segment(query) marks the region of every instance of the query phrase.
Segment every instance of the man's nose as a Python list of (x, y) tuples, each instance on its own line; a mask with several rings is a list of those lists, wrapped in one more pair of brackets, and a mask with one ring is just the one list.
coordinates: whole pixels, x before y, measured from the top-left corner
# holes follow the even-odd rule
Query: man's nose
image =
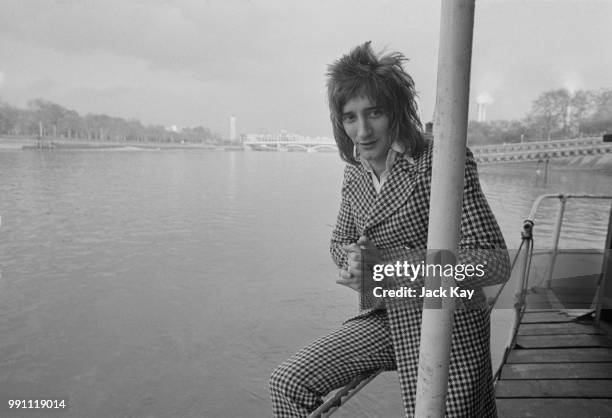
[(357, 130), (358, 139), (364, 139), (368, 137), (371, 133), (371, 128), (365, 118), (359, 118), (357, 122), (358, 123)]

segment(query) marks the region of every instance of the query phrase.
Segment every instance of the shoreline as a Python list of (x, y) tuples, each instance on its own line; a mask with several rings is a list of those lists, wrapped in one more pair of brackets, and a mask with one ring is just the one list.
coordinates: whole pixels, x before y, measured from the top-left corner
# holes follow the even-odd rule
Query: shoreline
[(41, 148), (37, 147), (37, 139), (30, 137), (6, 137), (0, 137), (0, 150), (21, 150), (34, 149), (51, 150), (74, 149), (110, 149), (114, 148), (157, 149), (188, 149), (211, 150), (225, 149), (234, 150), (243, 150), (242, 146), (222, 144), (174, 143), (141, 142), (131, 141), (105, 141), (78, 139), (56, 138), (47, 138), (43, 139)]
[[(608, 154), (577, 156), (558, 158), (549, 160), (549, 170), (560, 171), (594, 171), (605, 174), (612, 175), (612, 154)], [(521, 168), (539, 169), (543, 173), (545, 169), (545, 164), (534, 161), (509, 161), (505, 162), (498, 162), (492, 163), (478, 162), (478, 169), (484, 171), (489, 171), (500, 165)]]
[[(136, 151), (140, 149), (147, 150), (193, 150), (226, 151), (245, 151), (244, 147), (237, 145), (218, 144), (174, 143), (141, 142), (127, 141), (106, 141), (62, 138), (44, 139), (42, 148), (37, 148), (37, 139), (29, 137), (14, 137), (0, 136), (0, 151), (41, 150), (91, 150), (114, 149), (128, 149)], [(565, 170), (596, 171), (612, 175), (612, 154), (592, 155), (567, 157), (556, 159), (550, 159), (549, 170)], [(517, 167), (532, 166), (538, 166), (536, 161), (511, 161), (501, 163)], [(492, 163), (479, 162), (478, 166), (485, 171), (500, 163)]]

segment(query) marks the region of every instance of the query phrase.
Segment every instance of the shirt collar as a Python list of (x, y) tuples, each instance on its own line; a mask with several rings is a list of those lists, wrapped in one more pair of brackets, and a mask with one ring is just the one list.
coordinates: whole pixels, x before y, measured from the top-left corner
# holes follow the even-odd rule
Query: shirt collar
[[(414, 162), (413, 158), (405, 154), (406, 150), (404, 145), (395, 139), (388, 152), (386, 159), (385, 172), (390, 171), (394, 163), (399, 156), (404, 155), (405, 159), (406, 157), (411, 164), (415, 163)], [(375, 172), (368, 161), (360, 156), (357, 158), (367, 173), (371, 173), (370, 174)]]

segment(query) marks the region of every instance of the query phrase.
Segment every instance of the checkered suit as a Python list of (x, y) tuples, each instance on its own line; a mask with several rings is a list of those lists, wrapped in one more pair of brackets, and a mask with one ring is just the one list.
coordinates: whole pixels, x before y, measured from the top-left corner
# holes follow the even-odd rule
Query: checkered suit
[[(414, 413), (422, 306), (417, 298), (405, 303), (386, 303), (368, 298), (369, 292), (361, 292), (360, 312), (348, 320), (340, 330), (312, 343), (278, 368), (271, 378), (272, 403), (276, 416), (305, 416), (320, 403), (320, 397), (362, 371), (380, 368), (398, 370), (406, 416), (412, 417)], [(347, 267), (347, 256), (344, 246), (355, 242), (364, 234), (392, 261), (404, 259), (415, 261), (415, 254), (422, 255), (427, 242), (431, 177), (432, 144), (428, 143), (426, 149), (411, 162), (404, 158), (397, 159), (381, 192), (377, 195), (369, 175), (361, 166), (347, 165), (344, 176), (341, 206), (331, 240), (331, 256), (339, 267)], [(496, 417), (492, 380), (489, 341), (489, 313), (480, 286), (498, 283), (508, 278), (509, 264), (506, 251), (498, 251), (486, 275), (478, 280), (469, 280), (461, 285), (477, 290), (473, 300), (456, 311), (452, 342), (449, 384), (446, 408), (446, 417)], [(506, 249), (504, 240), (480, 187), (474, 158), (467, 150), (459, 259), (469, 263), (491, 258), (491, 253), (480, 250)], [(344, 353), (335, 359), (333, 352)], [(411, 282), (395, 284), (419, 285)], [(317, 385), (313, 380), (313, 375), (318, 379)]]

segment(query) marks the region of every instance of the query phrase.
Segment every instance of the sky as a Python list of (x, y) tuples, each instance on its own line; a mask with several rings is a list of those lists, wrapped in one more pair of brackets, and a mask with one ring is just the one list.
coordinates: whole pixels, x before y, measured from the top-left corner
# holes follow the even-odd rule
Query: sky
[[(44, 98), (83, 114), (94, 113), (137, 119), (146, 124), (207, 127), (225, 137), (229, 136), (229, 116), (235, 115), (238, 133), (277, 132), (281, 129), (304, 135), (332, 137), (324, 88), (326, 66), (360, 43), (371, 40), (375, 50), (400, 51), (409, 59), (404, 68), (414, 77), (422, 121), (432, 121), (435, 101), (440, 12), (439, 0), (92, 0), (3, 0), (0, 18), (0, 100), (22, 108), (33, 98)], [(470, 117), (476, 118), (476, 98), (487, 98), (487, 120), (523, 118), (529, 111), (533, 100), (545, 90), (567, 88), (571, 90), (612, 88), (612, 0), (477, 0), (473, 43)]]

